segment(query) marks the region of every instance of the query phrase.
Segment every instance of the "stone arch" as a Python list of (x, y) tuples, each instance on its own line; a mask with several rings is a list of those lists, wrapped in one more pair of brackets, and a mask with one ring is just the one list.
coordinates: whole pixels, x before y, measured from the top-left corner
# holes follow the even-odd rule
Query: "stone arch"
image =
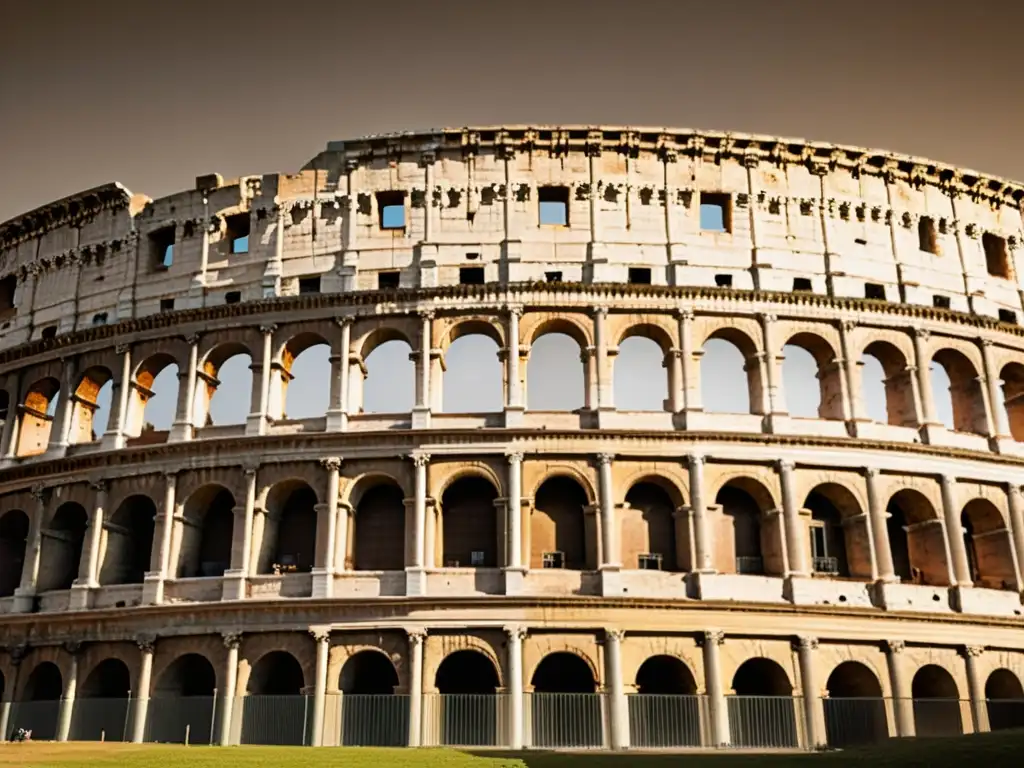
[[(539, 661), (530, 679), (533, 691), (531, 702), (533, 745), (541, 747), (582, 746), (598, 746), (603, 743), (602, 716), (599, 697), (593, 695), (597, 689), (597, 676), (588, 660), (572, 651), (556, 651), (545, 656)], [(557, 717), (559, 704), (566, 694), (574, 695), (575, 715), (571, 724)]]
[(446, 413), (477, 413), (502, 411), (504, 407), (504, 368), (501, 361), (504, 348), (504, 339), (501, 331), (494, 323), (481, 319), (470, 318), (458, 321), (450, 328), (442, 343), (443, 366), (440, 380), (436, 385), (442, 387), (442, 411)]
[(399, 685), (398, 673), (388, 655), (383, 650), (364, 648), (350, 655), (343, 664), (339, 676), (339, 690), (346, 695), (372, 695), (393, 694)]
[(350, 492), (350, 497), (357, 500), (353, 503), (354, 515), (350, 533), (351, 566), (354, 570), (369, 571), (395, 571), (404, 569), (406, 560), (406, 493), (393, 477), (381, 475), (368, 475), (360, 478)]
[(588, 524), (587, 511), (589, 500), (586, 491), (575, 478), (565, 474), (554, 474), (542, 482), (534, 495), (533, 511), (530, 520), (530, 568), (564, 568), (570, 570), (593, 570), (596, 566), (596, 559), (592, 554), (593, 547), (588, 547), (589, 541), (594, 541), (592, 524)]
[(195, 490), (187, 499), (183, 507), (184, 522), (182, 526), (177, 563), (177, 577), (220, 577), (230, 567), (233, 537), (235, 498), (231, 491), (219, 484), (210, 483)]
[(60, 704), (64, 689), (63, 676), (57, 664), (51, 661), (41, 661), (32, 669), (22, 687), (20, 702), (31, 702), (31, 707), (14, 707), (11, 730), (22, 728), (32, 731), (33, 741), (49, 741), (56, 737)]
[(974, 498), (964, 506), (961, 513), (961, 527), (971, 578), (975, 585), (995, 589), (1016, 590), (1018, 581), (1011, 534), (999, 508), (986, 498)]
[(793, 686), (786, 672), (777, 662), (765, 657), (756, 657), (747, 660), (740, 665), (734, 674), (731, 685), (734, 693), (728, 700), (729, 715), (732, 743), (737, 746), (748, 747), (792, 747), (797, 745), (796, 704), (793, 698)]
[[(936, 351), (932, 357), (932, 365), (930, 369), (933, 393), (935, 397), (936, 410), (940, 411), (941, 403), (948, 402), (952, 415), (952, 423), (946, 425), (955, 431), (982, 434), (987, 434), (987, 422), (984, 403), (984, 397), (979, 379), (978, 369), (972, 360), (960, 350), (952, 347), (946, 347)], [(949, 380), (949, 392), (943, 392), (935, 383), (935, 365), (943, 368)]]
[(400, 341), (405, 343), (411, 350), (414, 346), (413, 340), (415, 336), (411, 329), (404, 328), (397, 324), (384, 320), (375, 323), (372, 327), (368, 326), (367, 332), (361, 336), (354, 336), (353, 349), (357, 349), (359, 357), (364, 361), (368, 358), (371, 353), (384, 344), (393, 341)]
[(863, 513), (859, 500), (850, 489), (839, 483), (826, 482), (815, 486), (805, 498), (803, 507), (810, 512), (810, 525), (812, 552), (812, 570), (817, 573), (831, 574), (841, 577), (871, 578), (870, 543), (866, 524), (851, 522)]
[(848, 660), (837, 665), (830, 674), (826, 683), (827, 697), (823, 699), (827, 742), (830, 747), (843, 748), (875, 743), (888, 737), (887, 717), (881, 684), (875, 672), (861, 662)]
[[(77, 692), (77, 700), (73, 712), (70, 734), (73, 741), (125, 741), (129, 738), (128, 729), (129, 700), (131, 696), (131, 674), (123, 659), (108, 657), (95, 665), (80, 685)], [(92, 704), (91, 699), (105, 699), (102, 703)]]
[(524, 397), (527, 409), (535, 411), (574, 411), (588, 406), (589, 399), (590, 377), (584, 359), (586, 351), (590, 348), (589, 336), (574, 319), (563, 317), (552, 317), (531, 328), (524, 322), (521, 333), (528, 341)]
[(376, 648), (364, 648), (348, 656), (339, 673), (338, 686), (343, 695), (341, 743), (347, 746), (405, 746), (408, 734), (408, 711), (403, 697), (393, 695), (399, 686), (399, 676), (392, 661), (385, 652)]
[(37, 592), (69, 589), (78, 576), (86, 532), (89, 522), (89, 515), (81, 504), (69, 500), (59, 506), (42, 534), (39, 575), (37, 582)]
[(416, 368), (413, 362), (414, 346), (408, 335), (395, 326), (386, 325), (367, 334), (360, 344), (360, 356), (350, 366), (349, 380), (350, 388), (349, 413), (410, 413), (414, 405), (417, 391)]
[(645, 695), (661, 694), (666, 695), (681, 695), (692, 696), (697, 694), (697, 683), (687, 664), (676, 656), (661, 654), (648, 657), (638, 668), (634, 682), (638, 694)]
[[(712, 329), (701, 344), (700, 363), (701, 399), (706, 412), (763, 414), (764, 395), (759, 350), (753, 338), (740, 328), (728, 326)], [(746, 381), (746, 397), (744, 402), (741, 389), (731, 393), (728, 388), (729, 381)]]
[(939, 736), (962, 733), (962, 722), (959, 690), (953, 676), (944, 668), (935, 664), (927, 664), (917, 671), (912, 681), (912, 694), (914, 705), (915, 728), (917, 736)]
[(673, 572), (682, 570), (689, 557), (680, 557), (684, 552), (682, 537), (678, 535), (677, 511), (681, 505), (681, 494), (671, 481), (659, 476), (646, 476), (633, 483), (627, 491), (623, 508), (620, 515), (620, 546), (623, 568), (655, 569)]
[[(242, 700), (241, 744), (286, 745), (301, 745), (306, 743), (308, 710), (304, 699), (305, 683), (302, 666), (295, 656), (285, 650), (273, 650), (261, 655), (252, 666), (246, 685), (246, 693)], [(262, 700), (273, 698), (273, 706), (266, 706)]]
[[(914, 427), (917, 423), (916, 409), (913, 396), (912, 372), (908, 369), (907, 358), (900, 348), (888, 340), (877, 340), (866, 345), (861, 356), (862, 376), (861, 374), (862, 390), (870, 391), (875, 387), (883, 397), (884, 407), (881, 414), (870, 414), (877, 420), (895, 426)], [(864, 358), (870, 358), (875, 361), (877, 370), (874, 376), (869, 380), (869, 370)]]
[(124, 499), (104, 525), (106, 533), (106, 543), (99, 575), (100, 585), (121, 584), (141, 584), (151, 564), (157, 507), (149, 495), (135, 494)]
[(301, 695), (305, 687), (302, 665), (294, 655), (284, 650), (273, 650), (261, 655), (253, 664), (246, 685), (246, 695), (295, 696)]
[[(624, 337), (619, 344), (613, 360), (612, 381), (613, 399), (618, 410), (654, 412), (669, 410), (669, 374), (672, 368), (670, 354), (662, 341), (638, 332)], [(664, 336), (664, 331), (658, 328), (659, 336)], [(642, 326), (634, 326), (637, 330)]]
[[(319, 332), (312, 330), (304, 330), (296, 333), (284, 342), (277, 354), (281, 366), (273, 368), (271, 382), (271, 395), (268, 405), (268, 414), (275, 419), (303, 419), (323, 417), (329, 406), (332, 371), (330, 342)], [(291, 385), (296, 378), (300, 382), (294, 390)]]
[(545, 335), (555, 333), (562, 334), (571, 337), (582, 350), (593, 345), (589, 322), (584, 322), (580, 316), (569, 314), (552, 315), (547, 313), (527, 313), (521, 322), (521, 336), (526, 342), (527, 346), (532, 347), (538, 339)]
[(164, 352), (154, 352), (136, 366), (132, 379), (124, 428), (128, 437), (137, 438), (152, 432), (164, 432), (170, 429), (176, 415), (180, 389), (178, 360), (171, 354)]
[(51, 432), (55, 414), (62, 395), (60, 382), (55, 376), (46, 376), (35, 381), (26, 389), (22, 404), (18, 434), (18, 445), (16, 453), (19, 457), (38, 455), (45, 452), (51, 439)]
[(435, 686), (440, 694), (440, 717), (441, 743), (447, 745), (474, 746), (490, 746), (497, 742), (499, 718), (499, 704), (496, 696), (500, 683), (498, 668), (488, 656), (475, 649), (462, 649), (449, 654), (440, 662), (435, 677)]
[(190, 651), (175, 656), (160, 670), (156, 670), (148, 715), (149, 740), (158, 743), (185, 743), (187, 735), (189, 743), (212, 744), (218, 682), (217, 672), (207, 656), (200, 652)]
[(29, 516), (19, 508), (5, 511), (0, 519), (0, 597), (10, 597), (20, 584), (26, 552), (26, 546), (30, 528)]
[[(844, 415), (842, 391), (842, 369), (836, 362), (837, 356), (835, 347), (821, 335), (815, 332), (803, 330), (793, 333), (783, 345), (783, 355), (787, 348), (799, 348), (811, 356), (815, 365), (816, 384), (808, 389), (817, 390), (820, 399), (815, 413), (809, 415), (824, 419), (842, 419)], [(794, 370), (794, 366), (787, 366), (784, 358), (782, 374), (784, 381), (784, 391), (788, 397), (787, 404), (797, 397), (797, 391), (802, 389), (799, 385), (801, 373), (800, 369)], [(796, 377), (792, 383), (797, 386), (791, 386), (790, 378)], [(793, 413), (792, 407), (786, 409)]]
[(1006, 668), (998, 668), (991, 672), (985, 683), (985, 696), (990, 727), (992, 731), (1024, 727), (1024, 689), (1018, 676)]
[(496, 694), (501, 683), (498, 668), (489, 656), (476, 649), (463, 649), (447, 654), (437, 667), (434, 684), (440, 694)]
[(162, 700), (172, 698), (194, 698), (213, 697), (217, 684), (217, 676), (214, 666), (206, 656), (200, 653), (188, 652), (179, 655), (169, 662), (157, 678), (153, 690), (153, 698)]
[(701, 745), (701, 717), (700, 700), (697, 695), (697, 683), (687, 664), (677, 656), (664, 654), (647, 657), (638, 668), (634, 683), (638, 694), (627, 699), (630, 730), (631, 746), (645, 748), (665, 748)]
[(446, 567), (494, 568), (500, 566), (498, 510), (496, 506), (499, 490), (490, 480), (478, 475), (465, 475), (448, 484), (441, 497), (441, 526), (442, 564)]
[(781, 534), (778, 517), (766, 514), (777, 508), (770, 490), (758, 480), (747, 475), (735, 474), (721, 481), (714, 498), (720, 510), (719, 527), (724, 542), (729, 542), (720, 549), (725, 553), (725, 561), (719, 563), (719, 570), (724, 573), (781, 575), (784, 571), (780, 540)]
[[(1014, 440), (1019, 442), (1024, 441), (1024, 364), (1017, 362), (1009, 362), (1002, 367), (999, 374), (1002, 385), (1001, 389), (1003, 397), (1002, 406), (1005, 412), (1010, 433)], [(994, 403), (993, 407), (997, 407)]]
[(557, 461), (545, 461), (541, 462), (524, 462), (523, 469), (523, 481), (524, 495), (528, 497), (535, 497), (542, 485), (554, 477), (567, 477), (573, 480), (583, 489), (589, 504), (597, 504), (597, 492), (594, 480), (583, 462)]
[(892, 494), (887, 505), (887, 526), (895, 574), (905, 581), (936, 586), (946, 586), (950, 582), (945, 553), (946, 546), (944, 525), (931, 501), (919, 490), (912, 488), (904, 488)]
[(261, 544), (257, 562), (257, 572), (262, 574), (303, 573), (310, 572), (314, 566), (316, 550), (319, 499), (315, 490), (302, 479), (287, 479), (273, 485), (267, 494), (266, 514), (260, 522), (261, 531), (256, 531), (254, 526), (253, 541)]
[(495, 488), (499, 496), (504, 496), (505, 492), (504, 479), (489, 460), (481, 458), (477, 459), (461, 460), (456, 462), (432, 463), (428, 469), (432, 494), (435, 498), (441, 498), (450, 486), (459, 481), (468, 478), (478, 478), (484, 480)]
[[(193, 424), (200, 428), (204, 426), (242, 424), (252, 409), (252, 396), (257, 382), (251, 373), (256, 360), (250, 346), (237, 339), (214, 344), (199, 361), (199, 370), (193, 406)], [(222, 379), (228, 380), (228, 385), (220, 396)], [(218, 411), (220, 415), (215, 417), (214, 411)]]
[(588, 658), (569, 650), (548, 653), (538, 663), (530, 679), (534, 693), (594, 693), (597, 689), (597, 675), (592, 663)]
[(110, 402), (113, 380), (113, 375), (109, 368), (99, 365), (94, 365), (82, 372), (72, 396), (73, 404), (69, 434), (69, 443), (73, 444), (94, 442), (100, 439), (106, 428), (110, 410)]

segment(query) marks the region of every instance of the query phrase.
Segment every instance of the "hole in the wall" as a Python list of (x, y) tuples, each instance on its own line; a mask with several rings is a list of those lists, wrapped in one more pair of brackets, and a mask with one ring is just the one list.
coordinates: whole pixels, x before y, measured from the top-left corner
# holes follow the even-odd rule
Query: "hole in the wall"
[(309, 276), (299, 278), (299, 294), (301, 295), (316, 294), (321, 292), (321, 278), (318, 274), (317, 276)]
[(382, 230), (404, 230), (406, 226), (405, 191), (391, 190), (393, 191), (381, 191), (376, 193), (377, 204), (379, 213), (379, 225)]
[(882, 284), (865, 283), (865, 298), (875, 300), (886, 300), (885, 288)]
[(385, 271), (378, 273), (377, 278), (378, 290), (388, 289), (394, 289), (400, 286), (400, 271)]
[(104, 312), (95, 314), (92, 319), (92, 325), (97, 326), (106, 325), (108, 317), (108, 313)]
[(718, 192), (700, 192), (700, 227), (702, 231), (717, 232), (731, 232), (732, 214), (731, 208), (732, 199), (729, 194)]
[(812, 283), (810, 278), (794, 278), (793, 283), (793, 292), (811, 292), (813, 289)]
[(732, 275), (726, 274), (716, 274), (715, 277), (715, 282), (716, 286), (721, 287), (731, 287), (732, 285), (733, 279)]
[(651, 268), (631, 267), (628, 271), (628, 282), (631, 284), (646, 285), (650, 285), (652, 281)]
[(17, 279), (15, 275), (9, 275), (0, 280), (0, 313), (14, 309), (14, 297), (17, 284)]
[(484, 284), (484, 267), (461, 267), (459, 271), (459, 278), (460, 284), (467, 285), (480, 285)]
[(854, 242), (859, 245), (863, 245), (866, 246), (867, 244), (867, 240), (863, 238), (856, 238)]
[(151, 232), (148, 237), (150, 247), (151, 261), (154, 269), (168, 269), (173, 265), (175, 237), (175, 231), (173, 226), (168, 226)]
[(943, 309), (950, 309), (951, 303), (950, 297), (946, 296), (938, 295), (933, 295), (933, 307)]
[(994, 234), (986, 232), (981, 238), (986, 260), (987, 270), (990, 275), (1006, 279), (1012, 279), (1012, 273), (1005, 239)]
[(250, 222), (250, 217), (247, 212), (233, 215), (226, 217), (226, 239), (229, 244), (230, 253), (234, 254), (245, 253), (249, 252)]
[(551, 271), (549, 272), (545, 272), (545, 280), (548, 282), (562, 282), (562, 272), (558, 271)]
[(56, 325), (52, 325), (46, 327), (42, 329), (41, 334), (41, 339), (51, 339), (55, 338), (57, 334), (58, 326)]
[(169, 311), (173, 311), (175, 307), (175, 298), (165, 298), (160, 300), (160, 311), (163, 312)]
[(470, 252), (466, 254), (467, 260), (477, 260), (480, 258), (480, 254), (477, 252)]
[(235, 304), (240, 303), (241, 299), (241, 291), (230, 291), (225, 294), (225, 304)]
[(998, 317), (1000, 322), (1017, 325), (1017, 317), (1014, 311), (1006, 309), (998, 309)]
[(564, 227), (569, 225), (569, 188), (564, 186), (540, 186), (538, 190), (539, 212), (539, 222), (541, 226), (553, 226)]
[(938, 254), (938, 242), (935, 221), (930, 217), (925, 216), (920, 218), (918, 225), (919, 250), (932, 254)]

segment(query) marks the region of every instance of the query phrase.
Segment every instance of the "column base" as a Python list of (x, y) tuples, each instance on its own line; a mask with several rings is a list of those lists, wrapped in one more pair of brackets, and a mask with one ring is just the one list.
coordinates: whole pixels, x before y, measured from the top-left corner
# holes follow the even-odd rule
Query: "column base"
[(229, 600), (244, 600), (247, 596), (247, 592), (246, 588), (247, 582), (246, 576), (243, 570), (240, 569), (236, 570), (226, 570), (223, 576), (223, 583), (222, 599), (226, 601)]
[(847, 419), (846, 424), (847, 432), (851, 438), (857, 438), (862, 436), (866, 426), (873, 423), (869, 420), (865, 419)]
[(163, 603), (164, 595), (164, 580), (161, 573), (157, 572), (147, 572), (144, 576), (142, 596), (142, 605), (158, 605)]
[(431, 424), (431, 408), (423, 406), (417, 406), (413, 408), (411, 415), (411, 423), (412, 429), (429, 429)]
[(504, 569), (504, 582), (506, 595), (522, 595), (525, 589), (525, 579), (528, 569), (524, 567), (510, 567)]
[(420, 567), (406, 568), (406, 596), (414, 597), (425, 596), (427, 592), (426, 586), (426, 572), (424, 568)]
[(340, 410), (328, 410), (326, 413), (326, 431), (330, 432), (335, 431), (346, 431), (348, 424), (348, 416), (347, 412)]
[(43, 460), (54, 460), (61, 459), (65, 457), (68, 449), (68, 445), (56, 444), (50, 444), (40, 458)]
[(188, 441), (194, 439), (194, 429), (192, 425), (188, 423), (176, 421), (172, 425), (168, 437), (168, 442), (173, 442)]
[(918, 429), (923, 443), (929, 445), (941, 444), (942, 441), (940, 435), (946, 431), (945, 425), (934, 423), (921, 424)]
[(90, 599), (91, 585), (84, 583), (80, 583), (76, 581), (72, 585), (69, 594), (69, 604), (68, 608), (70, 611), (83, 610), (87, 610), (90, 606)]
[(126, 440), (125, 435), (120, 432), (107, 432), (102, 436), (101, 445), (102, 450), (119, 450), (124, 447)]
[(262, 435), (266, 433), (267, 429), (267, 419), (261, 414), (249, 414), (246, 420), (245, 431), (245, 436), (258, 435)]
[(311, 597), (315, 599), (331, 598), (333, 589), (333, 572), (326, 568), (320, 568), (314, 567), (311, 574), (312, 578), (312, 588)]
[(611, 597), (622, 596), (625, 592), (619, 565), (610, 564), (599, 567), (600, 583), (600, 594), (604, 597)]
[(31, 613), (35, 612), (37, 597), (33, 588), (24, 588), (20, 587), (15, 590), (14, 596), (13, 607), (13, 613)]
[(607, 429), (616, 427), (614, 423), (617, 412), (614, 408), (603, 406), (594, 411), (596, 419), (596, 426), (600, 429)]
[(515, 428), (522, 427), (525, 422), (525, 408), (522, 406), (506, 406), (504, 410), (504, 424), (506, 428)]

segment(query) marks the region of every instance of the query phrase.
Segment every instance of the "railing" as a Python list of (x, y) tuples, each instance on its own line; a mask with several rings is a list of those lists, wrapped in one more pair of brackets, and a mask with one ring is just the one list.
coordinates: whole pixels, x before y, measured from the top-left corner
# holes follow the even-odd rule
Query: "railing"
[(736, 556), (736, 573), (743, 575), (764, 575), (764, 569), (763, 558), (758, 556)]
[(834, 557), (814, 557), (812, 565), (813, 572), (822, 574), (837, 575), (839, 572), (838, 558)]
[(694, 695), (633, 694), (627, 697), (630, 732), (630, 745), (635, 748), (654, 748), (697, 747), (713, 743), (709, 729), (710, 721), (706, 697)]
[(53, 740), (56, 736), (60, 706), (60, 702), (55, 700), (41, 701), (17, 702), (13, 704), (7, 733), (4, 737), (9, 737), (11, 733), (23, 728), (32, 731), (32, 738), (36, 740)]
[(426, 746), (493, 747), (509, 745), (508, 731), (509, 713), (507, 696), (492, 694), (429, 694), (424, 696), (422, 745)]
[(217, 718), (217, 700), (211, 696), (157, 696), (150, 699), (148, 707), (148, 720), (144, 737), (146, 742), (204, 744), (215, 744), (219, 722)]
[(954, 736), (963, 734), (964, 710), (969, 708), (969, 704), (955, 698), (915, 698), (913, 702), (913, 709), (916, 735), (920, 737), (943, 736)]
[(73, 712), (69, 735), (70, 739), (76, 741), (127, 741), (131, 739), (131, 717), (132, 713), (131, 700), (126, 698), (80, 698), (76, 702)]
[(990, 729), (994, 731), (1012, 728), (1024, 728), (1024, 699), (988, 699), (986, 703)]
[(889, 732), (886, 701), (880, 697), (848, 698), (830, 698), (823, 699), (827, 743), (830, 747), (843, 748), (876, 743), (889, 738)]
[(800, 697), (780, 696), (752, 696), (734, 695), (726, 698), (732, 745), (737, 747), (756, 748), (798, 748), (801, 744), (798, 724), (802, 721), (802, 706)]
[[(363, 746), (396, 747), (407, 745), (409, 733), (409, 697), (405, 695), (344, 694), (328, 696), (325, 705), (325, 743), (335, 743), (346, 746)], [(332, 740), (332, 734), (337, 734)]]
[(605, 708), (602, 694), (581, 693), (532, 693), (523, 697), (525, 710), (523, 721), (530, 734), (525, 743), (537, 748), (580, 748), (605, 746), (604, 732)]
[(310, 716), (313, 709), (311, 696), (246, 695), (236, 699), (233, 710), (241, 713), (240, 732), (236, 740), (242, 744), (267, 745), (307, 745), (312, 731)]

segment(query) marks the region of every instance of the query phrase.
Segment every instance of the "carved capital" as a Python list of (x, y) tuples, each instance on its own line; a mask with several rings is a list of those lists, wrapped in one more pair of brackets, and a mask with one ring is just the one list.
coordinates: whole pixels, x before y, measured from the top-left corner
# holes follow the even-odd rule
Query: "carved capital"
[(135, 638), (135, 642), (139, 649), (144, 654), (150, 654), (154, 653), (156, 640), (156, 635), (144, 633), (136, 636)]
[(81, 641), (73, 640), (63, 642), (61, 647), (65, 652), (74, 657), (78, 655), (83, 647), (83, 643)]
[(883, 642), (885, 650), (892, 654), (898, 654), (904, 652), (906, 645), (904, 640), (887, 640)]
[(417, 468), (428, 466), (430, 459), (430, 454), (422, 452), (416, 452), (409, 455), (410, 459)]
[(843, 320), (840, 325), (842, 330), (847, 333), (852, 332), (859, 324), (854, 320)]
[(524, 453), (521, 451), (509, 451), (505, 453), (506, 460), (511, 464), (519, 464), (523, 461), (524, 457)]
[(20, 665), (27, 655), (30, 647), (24, 643), (21, 644), (10, 646), (6, 649), (9, 656), (11, 664), (16, 667)]
[(603, 466), (610, 465), (614, 458), (614, 454), (610, 453), (598, 453), (595, 458), (598, 465)]
[(725, 638), (725, 633), (720, 630), (709, 630), (697, 635), (697, 642), (701, 647), (710, 646), (708, 645), (720, 646), (724, 644)]
[(773, 313), (758, 313), (757, 317), (761, 323), (774, 323), (777, 319), (777, 315)]
[(243, 473), (247, 479), (254, 477), (260, 466), (258, 459), (251, 459), (245, 461), (240, 465)]
[(692, 454), (687, 457), (688, 465), (691, 467), (698, 468), (702, 467), (705, 461), (705, 456), (701, 454)]
[(609, 313), (608, 307), (600, 306), (598, 307), (592, 307), (591, 312), (595, 319), (606, 319)]
[(88, 487), (93, 491), (97, 493), (103, 493), (107, 491), (109, 486), (107, 480), (103, 479), (95, 479), (88, 482)]
[(265, 335), (269, 335), (273, 333), (277, 330), (277, 325), (272, 323), (268, 323), (262, 324), (259, 327), (260, 332)]
[(817, 649), (819, 644), (818, 638), (807, 636), (799, 636), (794, 642), (794, 647), (797, 651), (804, 652), (812, 651)]
[(625, 637), (625, 630), (618, 628), (609, 628), (605, 630), (605, 636), (606, 640), (618, 643), (621, 643)]
[(333, 318), (333, 322), (340, 328), (344, 328), (346, 326), (351, 326), (353, 323), (353, 318), (350, 316), (340, 316)]
[(222, 638), (225, 648), (229, 650), (234, 650), (238, 649), (242, 641), (243, 633), (239, 631), (222, 632)]
[(513, 305), (507, 308), (509, 315), (521, 318), (524, 313), (523, 306)]
[(48, 489), (45, 485), (41, 484), (36, 484), (31, 487), (30, 493), (36, 502), (43, 503), (47, 500), (48, 493)]
[(342, 462), (342, 457), (324, 457), (320, 461), (321, 466), (327, 471), (336, 472), (340, 469)]
[(675, 311), (675, 315), (677, 319), (686, 323), (691, 322), (694, 318), (694, 311), (689, 308), (684, 309), (679, 309)]
[(316, 643), (326, 643), (330, 641), (331, 631), (329, 627), (309, 627), (309, 633)]
[(435, 318), (435, 310), (422, 310), (417, 313), (421, 321), (430, 322)]
[(201, 334), (197, 332), (193, 332), (184, 336), (184, 340), (191, 346), (196, 346), (200, 340)]
[(521, 643), (527, 637), (528, 633), (527, 627), (520, 625), (514, 625), (512, 626), (505, 626), (503, 631), (508, 635), (510, 640), (514, 640)]
[(426, 629), (422, 628), (411, 628), (406, 630), (408, 641), (410, 646), (421, 646), (423, 643), (427, 635)]
[(775, 462), (777, 470), (781, 474), (791, 473), (795, 467), (794, 461), (787, 459), (779, 459)]
[(880, 473), (879, 469), (875, 467), (866, 467), (862, 469), (862, 471), (865, 477), (869, 479), (874, 479), (878, 477)]
[(912, 331), (914, 337), (919, 339), (925, 342), (929, 340), (931, 334), (930, 330), (922, 328), (913, 328)]
[(119, 343), (115, 345), (115, 353), (119, 355), (123, 355), (130, 351), (131, 345), (127, 343)]
[(984, 653), (985, 647), (977, 645), (965, 645), (962, 649), (962, 655), (966, 658), (978, 658)]

